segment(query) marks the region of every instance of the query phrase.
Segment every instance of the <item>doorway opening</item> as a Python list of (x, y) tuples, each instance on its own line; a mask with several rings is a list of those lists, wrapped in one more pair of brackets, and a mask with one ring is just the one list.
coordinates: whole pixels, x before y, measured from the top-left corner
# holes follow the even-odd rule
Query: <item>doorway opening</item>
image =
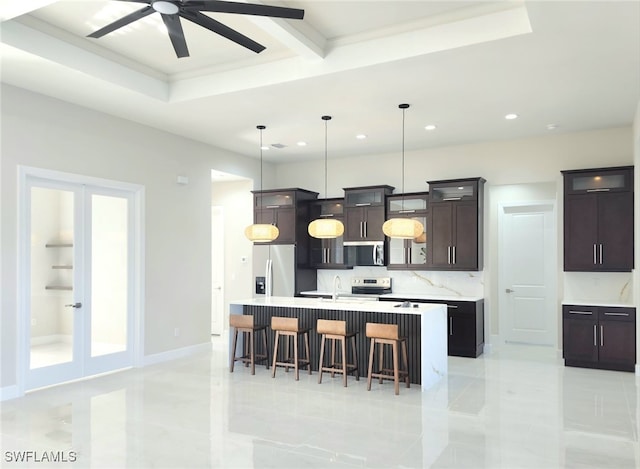
[(240, 176), (211, 169), (211, 262), (211, 296), (212, 300), (211, 315), (211, 335), (216, 338), (222, 336), (226, 341), (225, 332), (228, 328), (228, 316), (229, 300), (251, 297), (250, 277), (251, 273), (251, 260), (250, 256), (252, 243), (244, 235), (244, 229), (253, 222), (253, 180)]

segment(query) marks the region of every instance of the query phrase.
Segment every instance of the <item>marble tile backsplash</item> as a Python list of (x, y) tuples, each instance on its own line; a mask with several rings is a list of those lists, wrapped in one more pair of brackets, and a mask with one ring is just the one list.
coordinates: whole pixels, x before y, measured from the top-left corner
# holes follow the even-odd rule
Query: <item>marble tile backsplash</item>
[(430, 271), (390, 271), (382, 267), (354, 267), (354, 270), (318, 270), (317, 275), (318, 291), (332, 291), (334, 275), (339, 275), (341, 286), (340, 291), (350, 292), (351, 286), (351, 278), (356, 277), (392, 277), (392, 293), (407, 293), (457, 297), (484, 297), (484, 272), (452, 272)]
[(633, 281), (633, 277), (632, 273), (620, 273), (564, 272), (564, 302), (579, 301), (589, 301), (605, 303), (626, 304), (632, 305), (633, 301), (633, 293), (632, 289)]

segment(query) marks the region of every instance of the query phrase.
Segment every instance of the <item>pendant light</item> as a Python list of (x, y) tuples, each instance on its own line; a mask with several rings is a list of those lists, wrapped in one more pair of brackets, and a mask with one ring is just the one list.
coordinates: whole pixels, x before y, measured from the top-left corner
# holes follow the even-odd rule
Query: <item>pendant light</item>
[[(311, 237), (322, 239), (333, 239), (342, 236), (344, 232), (344, 226), (341, 221), (331, 218), (323, 218), (321, 217), (311, 222), (308, 226), (308, 232)], [(325, 124), (325, 200), (327, 197), (327, 133), (328, 121), (331, 120), (331, 116), (325, 115), (321, 117)]]
[[(269, 224), (251, 224), (245, 230), (245, 235), (250, 241), (257, 242), (270, 242), (276, 239), (279, 235), (279, 230), (275, 225)], [(262, 135), (263, 131), (266, 127), (263, 125), (258, 125), (257, 128), (259, 130), (260, 140), (260, 206), (262, 206), (262, 193), (263, 171), (263, 146)]]
[[(384, 223), (382, 228), (385, 235), (391, 238), (402, 239), (419, 239), (424, 232), (424, 227), (419, 221), (412, 218), (391, 218)], [(409, 108), (409, 104), (401, 104), (398, 106), (402, 111), (402, 195), (402, 205), (401, 209), (404, 210), (404, 186), (405, 172), (404, 168), (405, 164), (405, 110)]]

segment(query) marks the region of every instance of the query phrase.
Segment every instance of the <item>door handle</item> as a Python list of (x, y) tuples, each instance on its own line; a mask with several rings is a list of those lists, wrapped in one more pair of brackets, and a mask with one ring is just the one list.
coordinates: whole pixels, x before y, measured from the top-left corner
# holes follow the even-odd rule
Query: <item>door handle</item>
[(601, 244), (599, 244), (599, 250), (600, 264), (603, 264), (603, 245)]
[(507, 293), (512, 293), (515, 291), (513, 290), (509, 288), (508, 288), (504, 291)]
[(66, 304), (63, 306), (67, 307), (76, 308), (80, 308), (82, 307), (82, 303), (78, 302), (71, 304)]

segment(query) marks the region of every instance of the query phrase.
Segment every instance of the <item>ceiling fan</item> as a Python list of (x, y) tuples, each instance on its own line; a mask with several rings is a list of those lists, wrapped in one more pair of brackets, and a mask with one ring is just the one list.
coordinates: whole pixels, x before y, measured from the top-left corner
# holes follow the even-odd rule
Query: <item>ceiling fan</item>
[(202, 13), (206, 12), (227, 13), (293, 19), (304, 19), (304, 10), (291, 8), (217, 0), (118, 0), (128, 2), (146, 4), (144, 8), (133, 12), (106, 26), (88, 35), (87, 37), (99, 38), (120, 28), (156, 12), (160, 14), (166, 27), (175, 52), (178, 58), (188, 57), (189, 53), (180, 18), (181, 17), (205, 28), (257, 53), (263, 51), (265, 47), (240, 33)]

